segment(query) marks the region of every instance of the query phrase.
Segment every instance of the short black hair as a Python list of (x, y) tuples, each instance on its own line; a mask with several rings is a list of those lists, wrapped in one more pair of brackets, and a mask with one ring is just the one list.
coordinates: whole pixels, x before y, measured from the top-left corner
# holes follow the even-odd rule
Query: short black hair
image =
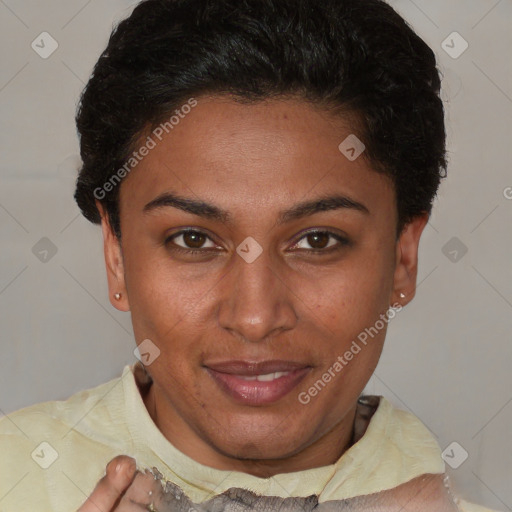
[(114, 28), (106, 48), (100, 57), (82, 94), (76, 118), (83, 164), (78, 177), (74, 196), (84, 216), (95, 224), (102, 221), (95, 203), (96, 197), (104, 205), (113, 231), (120, 239), (119, 186), (110, 186), (107, 194), (104, 186), (127, 161), (148, 126), (154, 127), (192, 97), (215, 94), (227, 94), (240, 101), (253, 102), (292, 95), (342, 113), (355, 121), (354, 133), (367, 146), (364, 155), (373, 169), (390, 177), (394, 183), (398, 213), (397, 233), (415, 217), (431, 210), (441, 179), (446, 176), (446, 139), (443, 104), (440, 96), (441, 80), (433, 51), (392, 7), (382, 0), (145, 0), (138, 4), (131, 15)]

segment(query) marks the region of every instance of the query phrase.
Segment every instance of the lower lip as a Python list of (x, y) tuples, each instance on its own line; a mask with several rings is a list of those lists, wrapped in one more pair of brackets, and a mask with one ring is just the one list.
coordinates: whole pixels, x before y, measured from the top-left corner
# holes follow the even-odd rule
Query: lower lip
[(304, 368), (293, 371), (286, 375), (270, 381), (260, 381), (254, 380), (248, 381), (236, 375), (224, 373), (207, 368), (208, 372), (223, 391), (240, 403), (254, 406), (270, 404), (279, 400), (288, 394), (294, 388), (299, 384), (311, 368)]

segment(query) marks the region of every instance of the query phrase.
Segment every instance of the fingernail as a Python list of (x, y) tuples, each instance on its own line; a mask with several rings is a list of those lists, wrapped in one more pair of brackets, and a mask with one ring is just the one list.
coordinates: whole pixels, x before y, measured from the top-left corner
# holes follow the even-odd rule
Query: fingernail
[(121, 468), (121, 464), (119, 462), (116, 466), (115, 471), (115, 473), (118, 473)]

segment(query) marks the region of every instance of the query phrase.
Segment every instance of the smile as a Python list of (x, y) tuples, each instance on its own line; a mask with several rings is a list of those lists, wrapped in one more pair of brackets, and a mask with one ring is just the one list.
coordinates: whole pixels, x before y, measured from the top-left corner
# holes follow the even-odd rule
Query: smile
[(268, 405), (277, 402), (293, 390), (305, 377), (310, 371), (311, 367), (300, 363), (283, 361), (269, 361), (257, 362), (233, 361), (215, 364), (206, 365), (206, 370), (221, 392), (230, 399), (239, 404), (254, 406)]

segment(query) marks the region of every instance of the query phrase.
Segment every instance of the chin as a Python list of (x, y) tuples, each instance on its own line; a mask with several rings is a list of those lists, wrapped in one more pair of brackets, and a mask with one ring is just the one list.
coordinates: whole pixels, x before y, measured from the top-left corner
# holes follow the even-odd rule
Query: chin
[(232, 442), (222, 447), (216, 447), (218, 451), (224, 455), (233, 459), (252, 461), (264, 461), (285, 459), (293, 455), (294, 451), (289, 452), (280, 440), (276, 442), (269, 442), (267, 438), (263, 440), (241, 440), (236, 443)]
[(254, 421), (249, 425), (245, 422), (230, 421), (226, 427), (227, 436), (218, 437), (218, 430), (209, 438), (215, 449), (222, 454), (231, 458), (253, 460), (268, 460), (285, 458), (293, 455), (301, 449), (307, 442), (307, 435), (303, 430), (286, 424), (289, 419), (281, 417), (270, 422), (263, 419), (260, 423)]

